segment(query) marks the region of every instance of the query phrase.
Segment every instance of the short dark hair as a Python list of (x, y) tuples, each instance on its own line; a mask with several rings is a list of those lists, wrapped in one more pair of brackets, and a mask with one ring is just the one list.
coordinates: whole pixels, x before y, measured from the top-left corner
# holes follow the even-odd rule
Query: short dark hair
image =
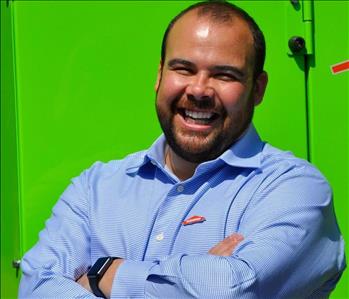
[(206, 1), (193, 4), (182, 11), (172, 19), (165, 31), (162, 42), (161, 51), (161, 63), (163, 64), (165, 59), (168, 35), (176, 22), (184, 15), (188, 12), (198, 8), (198, 16), (208, 15), (215, 21), (224, 23), (229, 22), (235, 17), (239, 17), (247, 23), (252, 34), (254, 43), (254, 54), (255, 56), (253, 78), (256, 79), (263, 71), (266, 52), (265, 38), (259, 27), (251, 16), (244, 10), (231, 3), (220, 1)]

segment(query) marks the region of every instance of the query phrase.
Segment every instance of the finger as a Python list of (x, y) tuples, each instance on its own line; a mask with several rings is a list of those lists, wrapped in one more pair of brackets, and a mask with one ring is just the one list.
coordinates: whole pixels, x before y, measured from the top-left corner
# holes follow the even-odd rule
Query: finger
[(210, 253), (216, 255), (228, 255), (231, 250), (231, 248), (229, 240), (225, 239), (224, 239), (213, 247), (209, 252)]
[(230, 235), (226, 238), (229, 242), (230, 244), (234, 244), (235, 246), (239, 244), (244, 238), (241, 234), (235, 233), (231, 235)]
[(230, 248), (224, 247), (220, 245), (216, 245), (216, 246), (210, 249), (209, 254), (220, 256), (227, 256), (231, 255), (231, 251)]
[(238, 244), (244, 239), (242, 235), (235, 233), (227, 237), (210, 249), (208, 253), (213, 255), (226, 256), (230, 256)]
[(244, 239), (242, 235), (235, 233), (231, 235), (230, 235), (217, 244), (218, 248), (234, 248)]

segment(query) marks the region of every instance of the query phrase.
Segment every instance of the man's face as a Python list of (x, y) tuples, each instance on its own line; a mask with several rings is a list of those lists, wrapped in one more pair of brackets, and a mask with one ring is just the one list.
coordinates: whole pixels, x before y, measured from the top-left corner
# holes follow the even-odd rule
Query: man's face
[(169, 144), (176, 154), (188, 161), (198, 163), (216, 158), (241, 136), (248, 126), (252, 118), (254, 107), (261, 99), (261, 83), (253, 84), (253, 39), (247, 24), (240, 19), (236, 19), (233, 23), (221, 24), (204, 17), (197, 17), (196, 12), (192, 11), (183, 16), (173, 27), (168, 37), (165, 61), (159, 71), (156, 87), (157, 95), (156, 107), (160, 123)]

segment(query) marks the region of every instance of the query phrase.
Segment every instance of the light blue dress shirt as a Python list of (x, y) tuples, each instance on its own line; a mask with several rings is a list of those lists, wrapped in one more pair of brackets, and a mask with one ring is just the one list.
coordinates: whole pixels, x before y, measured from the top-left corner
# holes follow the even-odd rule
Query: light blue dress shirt
[[(20, 286), (20, 297), (43, 298), (96, 298), (75, 282), (99, 257), (110, 256), (122, 257), (127, 260), (119, 268), (112, 287), (112, 298), (324, 298), (331, 292), (345, 267), (344, 244), (337, 225), (333, 209), (331, 190), (323, 176), (309, 163), (262, 142), (252, 124), (245, 135), (217, 159), (200, 164), (192, 177), (184, 181), (178, 180), (164, 165), (165, 138), (161, 136), (149, 150), (132, 154), (121, 160), (95, 164), (72, 181), (53, 209), (53, 213), (40, 235), (40, 240), (24, 257), (21, 264), (23, 275)], [(208, 254), (209, 249), (226, 237), (235, 232), (242, 234), (244, 239), (229, 257), (215, 256)], [(193, 216), (202, 216), (206, 221), (185, 225), (181, 222)]]

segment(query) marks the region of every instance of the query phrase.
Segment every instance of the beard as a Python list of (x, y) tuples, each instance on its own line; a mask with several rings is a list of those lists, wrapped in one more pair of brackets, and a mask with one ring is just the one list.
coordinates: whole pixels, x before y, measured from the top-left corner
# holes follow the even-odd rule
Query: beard
[[(229, 115), (223, 107), (219, 107), (219, 125), (214, 127), (211, 131), (207, 133), (188, 131), (183, 131), (175, 126), (174, 121), (175, 114), (178, 113), (177, 108), (180, 99), (174, 100), (170, 108), (161, 106), (157, 98), (156, 103), (156, 110), (160, 125), (166, 138), (168, 144), (175, 153), (186, 161), (194, 163), (200, 163), (215, 159), (235, 143), (245, 131), (248, 127), (252, 119), (254, 111), (254, 104), (252, 99), (249, 99), (245, 106), (241, 109)], [(199, 109), (210, 108), (214, 106), (210, 99), (197, 101), (191, 97), (186, 106), (188, 108), (195, 108)]]

